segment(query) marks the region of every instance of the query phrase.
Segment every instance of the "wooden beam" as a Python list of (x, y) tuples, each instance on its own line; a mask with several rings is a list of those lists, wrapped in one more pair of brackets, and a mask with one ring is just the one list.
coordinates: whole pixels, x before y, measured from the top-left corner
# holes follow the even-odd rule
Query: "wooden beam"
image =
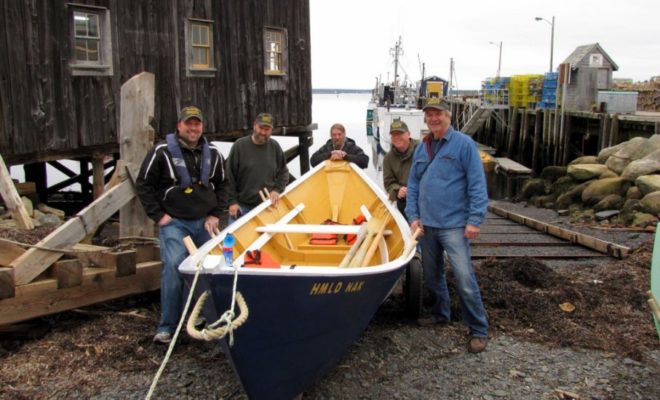
[(101, 153), (96, 152), (92, 157), (92, 163), (93, 173), (92, 171), (93, 181), (92, 188), (93, 194), (93, 198), (96, 199), (102, 195), (104, 191), (104, 186), (105, 182), (104, 173), (105, 168), (103, 160), (105, 155)]
[(124, 276), (136, 274), (136, 266), (137, 252), (134, 250), (126, 250), (128, 251), (110, 252), (112, 251), (93, 252), (81, 253), (78, 258), (85, 264), (106, 268), (115, 268), (117, 276)]
[(82, 276), (83, 268), (79, 259), (69, 259), (67, 260), (61, 260), (54, 263), (53, 266), (54, 275), (57, 282), (57, 287), (58, 289), (74, 287), (82, 285)]
[[(82, 210), (73, 218), (69, 220), (39, 242), (36, 246), (62, 250), (66, 251), (96, 229), (100, 224), (106, 220), (131, 199), (135, 197), (135, 190), (131, 181), (127, 180), (106, 192), (98, 199)], [(30, 282), (61, 257), (63, 253), (35, 248), (31, 248), (11, 264), (15, 271), (16, 285), (24, 285)]]
[(589, 248), (616, 258), (622, 259), (627, 257), (631, 251), (630, 247), (623, 246), (596, 238), (585, 234), (573, 231), (553, 225), (506, 210), (497, 206), (489, 205), (488, 210), (498, 215), (533, 228), (546, 233)]
[[(120, 97), (120, 116), (119, 133), (120, 157), (126, 165), (130, 176), (137, 176), (139, 168), (146, 154), (153, 144), (155, 133), (150, 123), (154, 116), (155, 102), (155, 77), (153, 73), (143, 72), (132, 77), (122, 85)], [(119, 237), (136, 236), (153, 237), (155, 231), (153, 222), (147, 216), (138, 198), (134, 198), (120, 210)]]
[(15, 296), (15, 288), (13, 272), (13, 268), (0, 267), (0, 300), (3, 299), (11, 298)]
[(155, 261), (136, 265), (136, 274), (124, 277), (115, 277), (115, 269), (89, 268), (83, 270), (82, 285), (70, 288), (58, 289), (56, 279), (48, 279), (21, 286), (17, 286), (15, 296), (8, 299), (0, 300), (0, 325), (10, 324), (42, 316), (56, 313), (134, 294), (155, 290), (159, 289), (161, 264)]
[(9, 210), (18, 227), (24, 229), (33, 229), (34, 225), (26, 210), (25, 206), (17, 192), (16, 188), (12, 180), (3, 158), (0, 154), (0, 192), (5, 204)]
[(4, 239), (0, 239), (0, 266), (8, 266), (17, 258), (23, 254), (26, 250), (19, 246), (15, 244)]

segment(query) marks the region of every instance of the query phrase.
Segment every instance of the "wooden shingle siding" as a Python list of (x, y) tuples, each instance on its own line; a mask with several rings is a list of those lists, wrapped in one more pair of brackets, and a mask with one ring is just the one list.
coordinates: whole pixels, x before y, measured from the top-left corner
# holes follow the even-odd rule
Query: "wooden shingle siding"
[[(8, 164), (58, 158), (62, 154), (88, 156), (95, 150), (110, 152), (118, 150), (119, 92), (122, 84), (133, 76), (143, 71), (154, 73), (156, 78), (156, 101), (153, 125), (159, 137), (174, 130), (178, 109), (190, 103), (200, 107), (205, 115), (205, 130), (215, 138), (239, 136), (252, 127), (252, 121), (258, 112), (267, 111), (276, 117), (276, 127), (303, 127), (311, 124), (311, 63), (309, 13), (308, 0), (136, 0), (132, 1), (102, 0), (43, 1), (16, 0), (5, 2), (0, 9), (0, 20), (5, 21), (0, 42), (0, 90), (0, 152)], [(72, 50), (70, 12), (75, 5), (102, 7), (109, 10), (112, 47), (112, 75), (74, 76), (70, 63)], [(187, 72), (185, 31), (188, 18), (212, 21), (213, 27), (213, 66), (216, 70), (210, 77), (190, 76)], [(287, 68), (285, 77), (266, 77), (263, 70), (263, 32), (266, 25), (287, 31)]]

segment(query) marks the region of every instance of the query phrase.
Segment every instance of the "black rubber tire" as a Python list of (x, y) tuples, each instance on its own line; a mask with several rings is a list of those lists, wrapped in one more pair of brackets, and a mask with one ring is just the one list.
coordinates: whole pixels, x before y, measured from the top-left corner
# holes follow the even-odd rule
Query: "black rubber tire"
[(421, 261), (418, 257), (414, 257), (407, 266), (405, 274), (404, 292), (405, 300), (405, 312), (407, 317), (411, 319), (418, 319), (421, 315), (423, 304), (423, 270)]

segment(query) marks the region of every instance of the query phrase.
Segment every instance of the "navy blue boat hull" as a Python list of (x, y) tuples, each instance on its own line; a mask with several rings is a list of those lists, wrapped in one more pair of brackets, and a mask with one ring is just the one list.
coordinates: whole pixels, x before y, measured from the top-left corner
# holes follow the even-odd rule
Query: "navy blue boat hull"
[[(248, 321), (234, 332), (234, 346), (230, 348), (226, 339), (222, 341), (223, 349), (227, 355), (245, 391), (251, 399), (291, 399), (316, 383), (339, 361), (347, 348), (357, 340), (404, 270), (403, 265), (377, 274), (293, 276), (289, 275), (239, 275), (238, 290), (244, 297), (249, 308)], [(199, 284), (211, 292), (213, 303), (212, 307), (203, 307), (208, 321), (215, 321), (230, 305), (232, 282), (233, 276), (224, 274), (202, 274)], [(193, 276), (187, 275), (186, 279), (191, 281)]]

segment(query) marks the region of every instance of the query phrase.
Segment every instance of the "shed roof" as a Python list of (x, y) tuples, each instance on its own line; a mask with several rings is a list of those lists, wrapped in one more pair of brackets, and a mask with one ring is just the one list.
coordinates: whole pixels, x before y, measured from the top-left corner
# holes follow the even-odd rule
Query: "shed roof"
[(618, 66), (599, 44), (600, 43), (591, 43), (593, 44), (582, 45), (577, 47), (566, 59), (563, 63), (571, 63), (572, 69), (576, 69), (578, 64), (589, 54), (593, 52), (594, 49), (597, 49), (608, 61), (612, 66), (613, 71), (618, 71)]

